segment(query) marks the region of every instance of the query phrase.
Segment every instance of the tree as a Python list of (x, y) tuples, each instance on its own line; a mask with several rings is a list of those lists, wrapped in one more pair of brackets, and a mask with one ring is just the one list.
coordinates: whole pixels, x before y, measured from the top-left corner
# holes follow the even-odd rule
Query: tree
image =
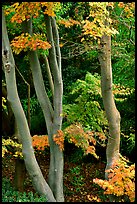
[[(113, 24), (113, 14), (111, 19), (111, 14), (116, 4), (112, 2), (104, 2), (106, 3), (100, 2), (92, 2), (90, 3), (89, 4), (90, 8), (90, 12), (85, 21), (83, 21), (84, 35), (89, 35), (91, 39), (99, 41), (98, 42), (98, 56), (101, 68), (101, 88), (104, 107), (108, 121), (109, 125), (109, 133), (106, 156), (107, 154), (107, 161), (106, 170), (110, 169), (114, 164), (115, 162), (119, 160), (120, 142), (120, 114), (117, 109), (116, 107), (114, 98), (112, 90), (113, 88), (112, 79), (112, 75), (111, 52), (111, 36), (118, 33)], [(129, 5), (124, 5), (122, 2), (122, 6), (125, 8), (124, 12), (128, 12), (127, 16), (128, 15), (132, 15), (132, 7), (134, 8), (134, 4), (132, 6), (130, 11)], [(106, 171), (105, 176), (107, 180), (107, 178), (108, 174)], [(81, 41), (84, 41), (84, 37), (83, 40)]]
[[(112, 90), (112, 74), (111, 55), (111, 36), (104, 35), (101, 39), (101, 43), (100, 50), (99, 59), (101, 66), (101, 84), (102, 96), (105, 110), (109, 125), (109, 135), (108, 139), (107, 148), (106, 152), (107, 160), (106, 170), (111, 168), (114, 164), (115, 162), (119, 160), (120, 142), (120, 114), (117, 109), (115, 104), (114, 97)], [(107, 179), (108, 172), (105, 173), (106, 179)]]
[[(7, 12), (12, 12), (14, 13), (11, 19), (12, 22), (21, 23), (23, 26), (23, 33), (19, 36), (14, 38), (11, 43), (14, 52), (18, 54), (23, 51), (28, 53), (33, 79), (34, 85), (38, 99), (44, 115), (47, 128), (50, 146), (50, 165), (48, 182), (49, 187), (43, 178), (40, 170), (35, 159), (29, 130), (24, 113), (20, 104), (16, 88), (16, 84), (14, 72), (15, 62), (10, 48), (7, 36), (3, 38), (3, 61), (8, 94), (8, 99), (11, 104), (16, 119), (23, 146), (24, 160), (28, 171), (33, 181), (35, 187), (40, 194), (48, 195), (48, 200), (64, 201), (63, 190), (63, 151), (62, 153), (63, 135), (61, 130), (62, 124), (62, 102), (63, 88), (61, 68), (61, 57), (59, 41), (59, 36), (54, 13), (56, 3), (50, 2), (38, 3), (40, 2), (32, 3), (25, 2), (23, 3), (16, 3), (12, 5)], [(110, 169), (113, 164), (114, 160), (118, 160), (120, 136), (120, 115), (116, 108), (112, 92), (112, 80), (111, 57), (111, 34), (117, 34), (117, 32), (112, 25), (112, 20), (109, 16), (108, 7), (113, 8), (113, 3), (92, 2), (88, 2), (85, 6), (89, 5), (90, 9), (86, 15), (86, 19), (80, 23), (71, 19), (67, 21), (61, 21), (61, 23), (68, 27), (75, 24), (81, 25), (84, 37), (90, 35), (91, 38), (95, 45), (99, 44), (99, 60), (101, 65), (102, 85), (102, 94), (104, 105), (109, 123), (109, 127), (110, 137), (108, 138), (107, 159), (107, 165), (106, 169)], [(41, 70), (38, 53), (39, 49), (49, 49), (48, 53), (48, 57), (44, 55), (50, 83), (52, 91), (52, 97), (53, 101), (50, 100), (46, 91)], [(34, 18), (36, 18), (42, 14), (45, 20), (44, 22), (46, 35), (39, 33), (35, 34), (33, 24)], [(34, 162), (37, 174), (36, 176), (31, 172), (32, 168), (31, 162)], [(40, 184), (46, 185), (46, 190), (37, 186), (37, 182)], [(6, 28), (5, 21), (3, 21), (3, 33), (6, 33)], [(86, 41), (82, 37), (81, 42)], [(40, 183), (37, 181), (40, 175)], [(30, 155), (26, 154), (29, 149)], [(84, 3), (80, 3), (81, 6)], [(22, 129), (22, 123), (24, 127)], [(114, 130), (115, 127), (116, 133)]]
[[(29, 55), (33, 74), (34, 84), (38, 98), (42, 107), (42, 110), (44, 110), (44, 114), (47, 126), (48, 133), (50, 146), (50, 161), (49, 182), (49, 186), (46, 182), (37, 163), (32, 145), (32, 141), (29, 130), (25, 115), (20, 102), (17, 91), (15, 73), (15, 64), (12, 52), (10, 46), (6, 29), (5, 17), (3, 11), (2, 33), (3, 31), (3, 42), (2, 53), (4, 69), (7, 87), (8, 96), (8, 100), (11, 104), (15, 117), (17, 121), (18, 128), (21, 136), (21, 140), (23, 149), (22, 150), (26, 167), (29, 174), (32, 180), (33, 185), (37, 192), (42, 195), (46, 195), (48, 202), (62, 201), (64, 200), (63, 193), (63, 154), (58, 145), (54, 142), (53, 137), (54, 134), (57, 134), (57, 130), (61, 130), (62, 118), (62, 85), (61, 66), (60, 57), (56, 57), (56, 51), (59, 55), (58, 34), (55, 19), (50, 16), (46, 16), (47, 20), (48, 37), (52, 44), (51, 52), (50, 57), (50, 64), (52, 68), (54, 80), (54, 96), (53, 100), (54, 112), (45, 90), (38, 59), (36, 51), (30, 51)], [(53, 40), (53, 39), (57, 38), (56, 42), (56, 49)], [(52, 64), (51, 59), (54, 63)]]

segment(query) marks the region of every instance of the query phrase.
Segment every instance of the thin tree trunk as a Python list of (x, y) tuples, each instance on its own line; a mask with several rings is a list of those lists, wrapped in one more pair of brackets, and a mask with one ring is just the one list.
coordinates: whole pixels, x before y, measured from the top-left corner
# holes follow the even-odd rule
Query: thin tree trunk
[(39, 166), (36, 160), (33, 147), (32, 144), (32, 140), (27, 122), (21, 103), (18, 95), (16, 83), (15, 70), (15, 64), (13, 55), (10, 46), (7, 32), (5, 19), (4, 12), (2, 9), (2, 57), (4, 68), (5, 76), (7, 87), (7, 94), (8, 92), (7, 98), (10, 103), (17, 122), (17, 124), (21, 138), (22, 146), (22, 151), (26, 168), (31, 178), (35, 189), (40, 195), (44, 195), (46, 198), (48, 202), (56, 202), (56, 201), (51, 190), (45, 180), (43, 176)]
[[(115, 162), (119, 160), (120, 140), (120, 114), (117, 109), (115, 104), (114, 97), (112, 91), (112, 75), (111, 56), (111, 37), (106, 35), (104, 35), (101, 40), (101, 43), (99, 49), (100, 49), (99, 54), (99, 59), (101, 67), (101, 89), (102, 93), (103, 101), (104, 106), (109, 125), (109, 135), (108, 139), (107, 148), (106, 152), (107, 160), (106, 170), (110, 169), (115, 163)], [(106, 171), (105, 176), (105, 178), (108, 179), (108, 174)]]

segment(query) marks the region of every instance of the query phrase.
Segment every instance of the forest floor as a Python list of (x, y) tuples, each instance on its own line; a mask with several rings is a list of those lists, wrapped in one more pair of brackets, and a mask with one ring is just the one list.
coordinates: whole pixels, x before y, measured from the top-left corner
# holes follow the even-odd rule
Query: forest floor
[[(100, 187), (93, 183), (93, 179), (95, 178), (99, 178), (104, 179), (105, 163), (100, 160), (98, 161), (89, 156), (84, 159), (78, 159), (77, 161), (78, 156), (79, 152), (73, 154), (73, 151), (71, 151), (68, 157), (68, 152), (64, 154), (64, 190), (65, 202), (104, 202), (104, 198), (106, 203), (107, 202), (107, 198), (108, 197), (104, 196), (103, 191)], [(15, 158), (5, 157), (2, 160), (2, 177), (10, 178), (12, 184), (13, 181), (15, 168)], [(42, 171), (44, 178), (47, 180), (49, 164), (49, 153), (45, 154), (38, 154), (37, 157), (36, 157)], [(35, 191), (29, 178), (28, 174), (26, 174), (25, 185), (24, 183), (25, 188), (25, 192), (29, 192), (30, 191), (35, 192)]]

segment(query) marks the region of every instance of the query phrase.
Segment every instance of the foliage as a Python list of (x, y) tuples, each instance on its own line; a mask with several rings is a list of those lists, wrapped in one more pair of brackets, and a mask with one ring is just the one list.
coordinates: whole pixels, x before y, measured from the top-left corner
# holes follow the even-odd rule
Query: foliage
[[(115, 84), (119, 84), (124, 85), (124, 86), (133, 88), (135, 85), (135, 76), (134, 78), (135, 72), (135, 53), (134, 46), (131, 47), (131, 45), (127, 40), (127, 42), (123, 42), (123, 39), (122, 42), (112, 42), (112, 65), (114, 76), (113, 74), (114, 82)], [(128, 49), (130, 46), (131, 48), (130, 50)], [(132, 49), (134, 50), (131, 50)]]
[(70, 182), (72, 186), (73, 185), (75, 187), (77, 192), (81, 190), (81, 189), (84, 184), (84, 180), (83, 182), (84, 179), (82, 175), (81, 174), (81, 170), (80, 166), (77, 166), (70, 169), (70, 177), (72, 178)]
[(115, 98), (117, 107), (120, 112), (121, 116), (121, 128), (122, 132), (123, 132), (127, 135), (128, 135), (135, 132), (135, 89), (133, 88), (131, 89), (124, 87), (121, 86), (119, 93), (121, 92), (121, 94), (115, 94)]
[(18, 157), (23, 158), (22, 151), (22, 145), (16, 142), (15, 142), (11, 139), (3, 139), (2, 137), (2, 156), (3, 158), (6, 152), (10, 154), (13, 154), (14, 157)]
[(8, 8), (6, 9), (5, 14), (7, 15), (12, 12), (14, 13), (14, 14), (11, 19), (11, 22), (14, 22), (21, 23), (26, 20), (32, 18), (30, 17), (37, 18), (39, 15), (39, 13), (42, 7), (44, 10), (44, 14), (46, 14), (50, 16), (55, 16), (55, 14), (54, 12), (56, 8), (58, 8), (60, 3), (58, 2), (30, 2), (32, 3), (26, 2), (18, 3), (20, 2), (18, 2), (13, 4)]
[(127, 141), (126, 146), (126, 151), (130, 154), (133, 150), (134, 149), (135, 151), (135, 134), (130, 133), (130, 134), (131, 135), (127, 136), (127, 140), (125, 141)]
[(41, 135), (37, 136), (39, 135), (34, 135), (32, 138), (32, 143), (33, 147), (37, 150), (44, 150), (46, 149), (44, 148), (49, 146), (48, 137), (47, 135)]
[[(22, 145), (16, 142), (15, 142), (11, 139), (3, 139), (2, 137), (2, 157), (6, 156), (5, 155), (5, 153), (11, 154), (15, 157), (19, 157), (23, 158), (22, 151)], [(46, 150), (44, 149), (48, 147), (49, 147), (48, 135), (34, 135), (32, 138), (32, 144), (34, 148), (34, 149), (37, 153), (38, 150), (38, 152)], [(60, 130), (59, 130), (56, 132), (58, 133), (53, 136), (53, 139), (58, 146), (59, 144), (59, 148), (62, 150), (64, 150), (64, 135), (62, 131)]]
[[(88, 18), (84, 22), (83, 31), (84, 29), (84, 35), (90, 35), (94, 37), (95, 39), (98, 38), (102, 37), (102, 35), (107, 34), (107, 35), (118, 34), (118, 31), (112, 27), (112, 20), (109, 16), (109, 12), (107, 8), (107, 7), (111, 6), (109, 7), (113, 8), (113, 3), (109, 4), (109, 2), (91, 2), (89, 3), (90, 9), (90, 13)], [(107, 26), (105, 23), (106, 19), (109, 23)]]
[[(34, 96), (30, 98), (30, 111), (31, 115), (33, 115), (38, 112), (38, 109), (40, 109), (40, 106), (38, 101)], [(28, 99), (22, 99), (21, 102), (24, 110), (27, 115), (28, 107)]]
[(133, 88), (135, 85), (135, 2), (125, 3), (127, 2), (116, 2), (113, 10), (111, 13), (113, 20), (114, 27), (119, 31), (119, 35), (112, 37), (112, 61), (113, 75), (114, 83), (117, 84), (123, 85), (127, 87)]
[[(14, 141), (11, 139), (3, 139), (2, 137), (2, 157), (6, 156), (5, 155), (5, 153), (12, 154), (12, 156), (17, 157), (23, 158), (22, 151), (22, 144), (18, 144), (20, 143)], [(46, 135), (34, 135), (32, 138), (32, 144), (34, 148), (34, 149), (37, 153), (37, 149), (39, 152), (45, 150), (45, 148), (49, 146), (48, 140), (48, 136)]]
[(106, 138), (104, 134), (99, 132), (94, 133), (93, 131), (87, 131), (85, 132), (80, 124), (72, 124), (64, 130), (65, 136), (65, 137), (69, 143), (73, 143), (78, 147), (82, 148), (82, 151), (83, 149), (85, 155), (90, 154), (91, 154), (96, 158), (98, 159), (99, 158), (95, 152), (95, 150), (96, 142), (100, 142), (98, 141), (101, 140), (100, 145), (104, 146), (105, 144)]
[(121, 152), (122, 154), (127, 156), (130, 157), (130, 160), (134, 161), (135, 147), (135, 90), (136, 89), (123, 86), (118, 85), (114, 85), (113, 87), (113, 91), (116, 103), (116, 105), (120, 113), (121, 117), (121, 135), (120, 146)]
[(86, 80), (77, 80), (73, 87), (73, 88), (70, 94), (71, 102), (72, 104), (65, 105), (63, 106), (64, 116), (67, 121), (65, 122), (64, 126), (70, 124), (77, 122), (81, 123), (85, 129), (96, 131), (99, 132), (103, 132), (103, 131), (107, 126), (107, 120), (103, 109), (102, 108), (102, 101), (100, 84), (100, 80), (98, 75), (93, 75), (89, 73), (87, 73), (85, 79)]
[(59, 25), (60, 24), (62, 24), (66, 26), (64, 27), (69, 27), (74, 25), (78, 25), (81, 24), (77, 21), (70, 18), (71, 19), (65, 20), (66, 19), (58, 20)]
[[(42, 135), (48, 132), (47, 131), (45, 124), (45, 121), (42, 110), (36, 97), (34, 96), (33, 95), (30, 99), (30, 109), (31, 123), (30, 128), (32, 136), (33, 135), (37, 134)], [(24, 98), (26, 99), (21, 99), (21, 101), (24, 111), (27, 117), (28, 111), (28, 99)]]
[(120, 150), (122, 154), (127, 156), (132, 162), (135, 162), (135, 134), (131, 133), (129, 135), (121, 134), (120, 146)]
[[(68, 147), (68, 152), (70, 152), (69, 150), (71, 149), (71, 153), (69, 153), (69, 157), (67, 157), (68, 160), (73, 163), (81, 163), (84, 158), (83, 159), (84, 154), (83, 156), (83, 150), (72, 143), (70, 143), (66, 142), (66, 147), (65, 151)], [(66, 139), (65, 141), (67, 141)]]
[[(85, 80), (78, 80), (73, 86), (72, 90), (68, 96), (67, 101), (69, 101), (69, 97), (71, 103), (63, 106), (64, 116), (63, 126), (65, 131), (66, 127), (73, 133), (73, 128), (76, 132), (74, 134), (72, 133), (67, 137), (68, 141), (70, 142), (74, 141), (75, 145), (87, 149), (88, 142), (84, 136), (85, 133), (80, 132), (81, 128), (78, 129), (74, 123), (79, 123), (85, 128), (83, 129), (94, 131), (94, 136), (97, 142), (97, 143), (102, 141), (96, 136), (98, 133), (103, 135), (103, 132), (107, 136), (108, 132), (104, 130), (107, 128), (107, 121), (105, 115), (103, 111), (101, 92), (100, 85), (100, 77), (97, 75), (93, 75), (89, 73), (85, 76)], [(127, 135), (131, 133), (134, 134), (134, 103), (132, 95), (134, 95), (134, 88), (125, 87), (117, 84), (113, 84), (113, 92), (117, 107), (120, 112), (121, 116), (121, 149), (125, 156), (131, 154), (127, 151), (134, 150), (134, 137), (130, 140), (127, 141), (127, 137), (123, 137), (123, 135)], [(127, 142), (130, 148), (127, 149)], [(79, 136), (76, 134), (79, 133)], [(105, 145), (105, 142), (102, 144)], [(80, 141), (80, 137), (82, 138)], [(129, 127), (129, 129), (126, 128)]]
[(129, 166), (125, 161), (122, 160), (117, 163), (110, 169), (105, 171), (109, 172), (108, 173), (108, 180), (97, 179), (93, 179), (93, 182), (97, 184), (104, 189), (104, 194), (115, 195), (116, 199), (118, 198), (119, 201), (124, 202), (125, 202), (128, 198), (130, 202), (134, 202), (135, 198), (135, 164), (133, 164)]
[(6, 100), (3, 96), (2, 99), (2, 109), (3, 107), (6, 111), (7, 108), (5, 104), (6, 102)]
[(37, 193), (33, 194), (33, 192), (25, 193), (27, 192), (20, 193), (22, 192), (15, 191), (15, 190), (11, 185), (10, 180), (9, 180), (5, 178), (3, 178), (2, 181), (2, 202), (45, 202), (46, 200), (46, 198), (41, 196), (41, 197), (36, 194)]
[(134, 92), (136, 90), (134, 88), (130, 89), (132, 88), (127, 87), (114, 84), (113, 85), (113, 93), (115, 97), (115, 100), (118, 101), (122, 101), (127, 100), (128, 96)]
[(53, 136), (53, 140), (59, 147), (62, 152), (64, 149), (64, 134), (62, 130), (57, 130), (57, 134), (54, 134)]
[(40, 34), (34, 34), (32, 37), (30, 34), (26, 33), (22, 33), (21, 35), (16, 37), (11, 41), (11, 45), (13, 52), (16, 52), (14, 53), (19, 54), (22, 50), (24, 51), (28, 51), (28, 49), (32, 50), (41, 49), (45, 49), (43, 50), (51, 48), (51, 46), (45, 39), (44, 41), (45, 35), (43, 34), (44, 35)]

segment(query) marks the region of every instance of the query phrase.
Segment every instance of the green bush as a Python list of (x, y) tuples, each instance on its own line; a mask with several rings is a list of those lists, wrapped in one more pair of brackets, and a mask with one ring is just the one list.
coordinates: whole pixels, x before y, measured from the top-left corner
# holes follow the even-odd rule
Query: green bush
[(78, 122), (82, 124), (84, 128), (88, 130), (92, 130), (96, 131), (101, 132), (107, 127), (107, 119), (106, 119), (102, 104), (101, 90), (100, 85), (100, 78), (97, 74), (93, 75), (91, 73), (87, 73), (85, 79), (86, 80), (77, 80), (71, 91), (70, 95), (71, 99), (71, 103), (63, 106), (64, 117), (66, 118), (66, 121), (64, 121), (64, 128), (69, 125), (73, 123)]
[(33, 194), (33, 192), (25, 193), (27, 192), (21, 192), (23, 193), (14, 190), (14, 189), (11, 184), (9, 179), (5, 178), (3, 178), (2, 181), (2, 202), (45, 202), (46, 200), (46, 198), (45, 197), (41, 197), (36, 194), (37, 193)]

